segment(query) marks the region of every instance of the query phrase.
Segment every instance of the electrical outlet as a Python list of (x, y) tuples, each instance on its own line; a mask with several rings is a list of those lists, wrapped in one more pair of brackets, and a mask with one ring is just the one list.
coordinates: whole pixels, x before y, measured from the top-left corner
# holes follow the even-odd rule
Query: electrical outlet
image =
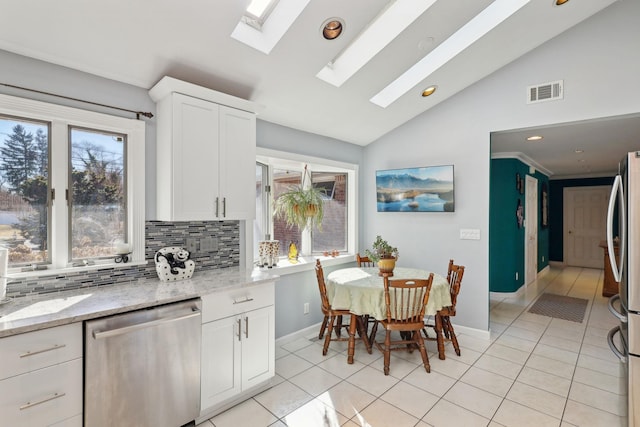
[(185, 249), (191, 253), (193, 253), (197, 252), (197, 239), (193, 238), (187, 238), (185, 241)]
[(309, 303), (304, 303), (303, 312), (304, 315), (309, 314)]
[(210, 252), (217, 251), (218, 249), (218, 239), (213, 237), (209, 238), (204, 238), (200, 240), (200, 248), (202, 252)]

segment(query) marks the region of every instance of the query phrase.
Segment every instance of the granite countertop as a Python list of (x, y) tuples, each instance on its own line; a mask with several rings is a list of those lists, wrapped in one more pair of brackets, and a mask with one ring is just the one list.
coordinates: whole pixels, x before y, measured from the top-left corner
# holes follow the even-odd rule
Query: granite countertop
[(91, 319), (188, 299), (233, 288), (256, 285), (275, 280), (278, 276), (267, 272), (257, 271), (241, 271), (236, 268), (227, 268), (200, 272), (196, 271), (191, 279), (173, 282), (162, 282), (158, 279), (143, 279), (123, 284), (106, 285), (16, 298), (0, 306), (0, 338), (17, 334)]

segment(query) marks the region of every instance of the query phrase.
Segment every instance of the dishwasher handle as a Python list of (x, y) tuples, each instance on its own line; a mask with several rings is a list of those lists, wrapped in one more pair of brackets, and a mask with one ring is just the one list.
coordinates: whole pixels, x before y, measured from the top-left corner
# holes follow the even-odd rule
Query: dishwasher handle
[(123, 334), (150, 327), (171, 323), (196, 317), (201, 315), (200, 311), (194, 308), (194, 312), (184, 315), (176, 317), (167, 317), (123, 327), (104, 331), (93, 331), (92, 334), (93, 338), (97, 340)]

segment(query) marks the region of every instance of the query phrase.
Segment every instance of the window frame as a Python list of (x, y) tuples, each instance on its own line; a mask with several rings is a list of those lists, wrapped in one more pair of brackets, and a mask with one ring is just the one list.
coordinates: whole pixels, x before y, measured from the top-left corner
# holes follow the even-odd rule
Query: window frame
[(145, 122), (137, 120), (34, 100), (7, 95), (0, 94), (0, 113), (4, 115), (46, 122), (50, 123), (49, 135), (50, 153), (49, 176), (51, 189), (55, 190), (55, 198), (51, 204), (50, 230), (51, 240), (49, 246), (50, 260), (45, 271), (25, 271), (24, 267), (9, 268), (12, 277), (40, 275), (49, 275), (53, 272), (101, 268), (123, 264), (115, 264), (115, 253), (113, 259), (92, 259), (92, 265), (72, 266), (69, 254), (69, 210), (65, 198), (66, 190), (69, 190), (69, 151), (70, 147), (69, 134), (69, 126), (92, 129), (109, 133), (119, 133), (127, 136), (127, 144), (125, 157), (126, 169), (127, 242), (132, 246), (131, 262), (126, 265), (145, 264)]
[[(341, 253), (338, 258), (352, 260), (357, 250), (358, 234), (358, 178), (359, 166), (354, 164), (268, 149), (258, 147), (256, 153), (256, 162), (268, 165), (269, 171), (269, 184), (273, 189), (273, 175), (272, 170), (276, 168), (303, 171), (306, 164), (310, 173), (317, 172), (334, 172), (347, 174), (347, 248), (346, 253)], [(324, 259), (320, 252), (311, 253), (312, 240), (309, 230), (304, 230), (300, 249), (303, 254), (298, 264), (291, 264), (285, 257), (281, 257), (278, 267), (295, 270), (310, 268), (305, 266), (314, 263), (316, 258)], [(270, 200), (269, 233), (273, 237), (273, 200)]]

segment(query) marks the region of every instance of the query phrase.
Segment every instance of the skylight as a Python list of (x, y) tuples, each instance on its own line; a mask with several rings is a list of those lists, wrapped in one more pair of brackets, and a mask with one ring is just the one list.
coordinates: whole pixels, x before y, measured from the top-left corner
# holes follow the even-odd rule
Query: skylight
[[(233, 31), (231, 37), (255, 49), (267, 54), (273, 49), (307, 5), (311, 0), (253, 0), (249, 6), (246, 13)], [(251, 22), (252, 18), (248, 14), (254, 15), (250, 10), (257, 11), (264, 10), (261, 21)], [(268, 3), (265, 7), (264, 3)]]
[(259, 30), (260, 30), (265, 21), (270, 13), (278, 2), (278, 0), (252, 0), (246, 10), (246, 14), (243, 16), (243, 20), (246, 24), (250, 25)]
[(370, 99), (371, 102), (383, 108), (387, 107), (453, 58), (527, 4), (531, 0), (495, 0), (495, 1), (427, 55), (377, 94)]
[(397, 0), (390, 3), (372, 22), (368, 27), (355, 38), (353, 42), (332, 61), (315, 76), (335, 86), (339, 87), (359, 70), (429, 8), (434, 4), (436, 0)]

